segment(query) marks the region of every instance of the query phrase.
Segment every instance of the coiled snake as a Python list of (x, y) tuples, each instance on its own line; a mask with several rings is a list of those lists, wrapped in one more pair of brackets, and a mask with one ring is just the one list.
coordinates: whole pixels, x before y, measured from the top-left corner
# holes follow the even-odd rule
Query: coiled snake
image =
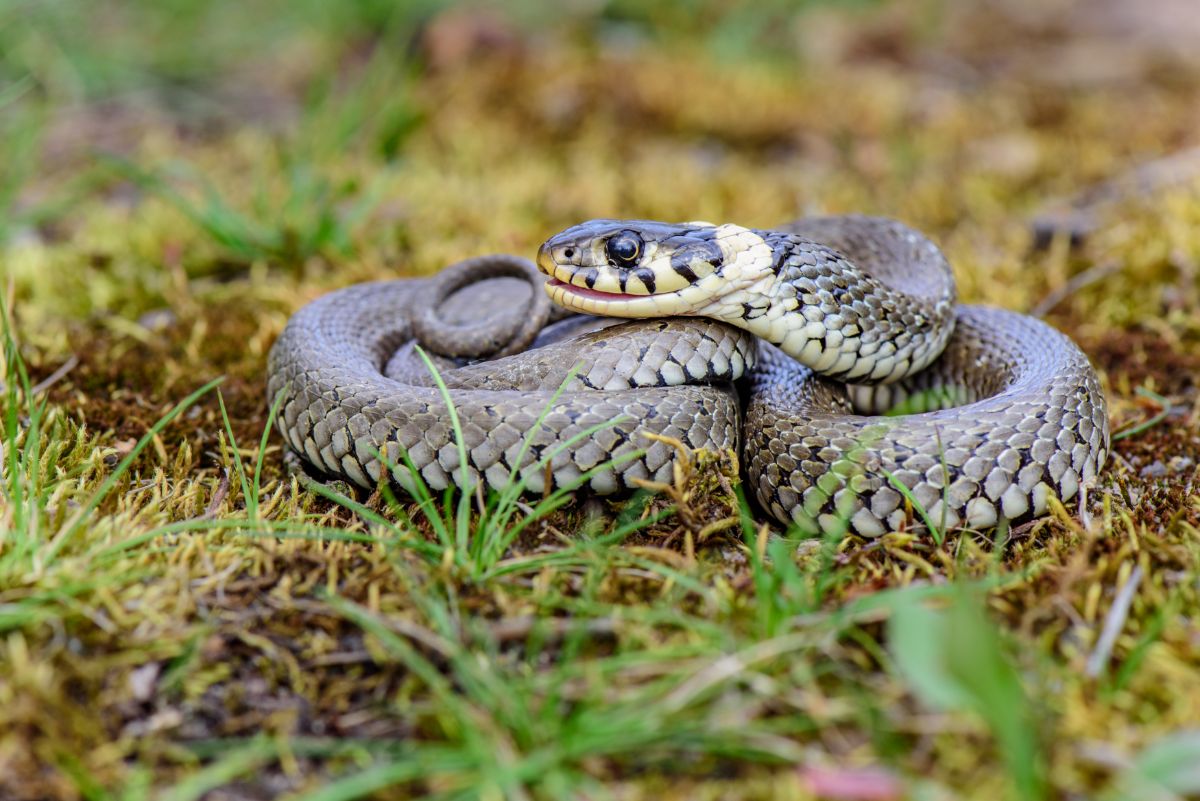
[[(603, 495), (636, 485), (636, 479), (669, 480), (675, 451), (655, 433), (697, 449), (740, 448), (747, 481), (764, 510), (807, 533), (848, 529), (870, 537), (903, 527), (986, 528), (1044, 513), (1051, 495), (1067, 501), (1103, 467), (1110, 444), (1105, 398), (1089, 361), (1069, 339), (1038, 320), (1000, 309), (956, 304), (952, 274), (940, 250), (924, 236), (894, 220), (850, 216), (805, 219), (774, 230), (752, 230), (729, 224), (596, 220), (568, 229), (545, 242), (537, 257), (545, 281), (528, 260), (495, 255), (463, 262), (431, 278), (359, 284), (321, 297), (294, 314), (270, 353), (268, 391), (272, 400), (282, 392), (278, 426), (290, 448), (320, 470), (373, 488), (389, 470), (396, 484), (412, 488), (404, 451), (429, 487), (441, 490), (464, 476), (447, 406), (426, 367), (413, 356), (414, 340), (442, 356), (439, 367), (461, 425), (467, 481), (501, 488), (519, 475), (531, 491), (580, 483)], [(569, 317), (550, 306), (547, 296), (569, 311), (640, 319), (585, 331), (591, 317)]]

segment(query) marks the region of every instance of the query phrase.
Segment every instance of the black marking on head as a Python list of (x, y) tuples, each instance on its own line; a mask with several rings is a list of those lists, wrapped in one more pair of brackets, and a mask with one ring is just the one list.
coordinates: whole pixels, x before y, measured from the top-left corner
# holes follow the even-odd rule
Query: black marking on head
[(690, 282), (694, 282), (699, 278), (691, 268), (691, 254), (686, 248), (673, 254), (671, 258), (671, 266), (674, 271), (686, 280)]
[(618, 270), (618, 276), (619, 284), (621, 293), (626, 293), (627, 289), (627, 284), (629, 273), (627, 270)]
[(594, 286), (598, 277), (598, 269), (595, 267), (590, 267), (584, 275), (586, 285), (590, 289), (594, 289)]
[(690, 241), (678, 247), (671, 257), (671, 266), (674, 271), (690, 283), (696, 282), (699, 278), (691, 265), (697, 258), (712, 265), (714, 271), (719, 271), (723, 265), (724, 257), (720, 247), (716, 242), (710, 240), (703, 242)]
[(704, 256), (705, 261), (709, 262), (713, 266), (715, 271), (720, 271), (724, 264), (724, 255), (719, 245), (715, 243), (709, 243)]
[(653, 271), (646, 268), (639, 268), (633, 273), (646, 287), (648, 293), (653, 294), (656, 288), (656, 279)]
[(691, 268), (689, 263), (677, 262), (674, 258), (671, 265), (673, 270), (691, 284), (697, 281), (698, 277)]

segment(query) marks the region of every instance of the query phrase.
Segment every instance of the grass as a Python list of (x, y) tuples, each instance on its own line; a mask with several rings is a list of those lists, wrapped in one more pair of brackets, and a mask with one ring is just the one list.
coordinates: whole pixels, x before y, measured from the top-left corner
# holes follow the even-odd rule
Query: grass
[[(72, 799), (369, 798), (1185, 798), (1197, 794), (1200, 653), (1191, 624), (1199, 612), (1200, 502), (1196, 492), (1199, 200), (1186, 186), (1120, 205), (1083, 244), (1031, 252), (1025, 220), (1038, 203), (1190, 141), (1197, 73), (1188, 66), (1078, 84), (1070, 62), (1030, 79), (1014, 55), (1049, 36), (1056, 54), (1091, 45), (1085, 26), (1044, 26), (1036, 36), (991, 6), (772, 4), (760, 15), (728, 2), (517, 4), (492, 14), (438, 3), (58, 3), (0, 3), (0, 234), (4, 302), (0, 546), (0, 797)], [(1103, 373), (1116, 452), (1082, 514), (1055, 505), (1044, 518), (1002, 533), (897, 531), (875, 539), (780, 530), (743, 500), (729, 454), (693, 454), (668, 482), (623, 499), (585, 502), (572, 493), (435, 493), (401, 462), (413, 496), (304, 484), (285, 470), (263, 377), (267, 351), (291, 312), (321, 292), (356, 281), (429, 273), (458, 258), (493, 251), (531, 253), (547, 234), (585, 218), (611, 215), (769, 224), (803, 212), (874, 212), (905, 218), (946, 246), (965, 300), (1027, 310), (1098, 263), (1118, 266), (1061, 298), (1048, 320), (1075, 338)]]

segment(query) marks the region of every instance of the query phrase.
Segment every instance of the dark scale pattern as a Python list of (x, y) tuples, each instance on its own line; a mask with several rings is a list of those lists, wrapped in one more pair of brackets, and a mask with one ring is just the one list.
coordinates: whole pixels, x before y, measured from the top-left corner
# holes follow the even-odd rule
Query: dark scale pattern
[[(550, 462), (554, 484), (567, 484), (598, 464), (647, 448), (646, 454), (592, 476), (588, 486), (603, 493), (636, 486), (632, 479), (671, 480), (671, 449), (642, 435), (650, 432), (677, 439), (692, 448), (732, 448), (738, 443), (739, 420), (732, 384), (753, 362), (755, 343), (749, 334), (716, 322), (697, 320), (658, 320), (614, 326), (565, 343), (442, 373), (463, 429), (469, 484), (483, 478), (492, 488), (506, 487), (514, 467), (532, 492), (542, 492), (545, 473), (536, 467), (541, 456), (559, 450)], [(446, 406), (427, 376), (413, 369), (382, 371), (394, 352), (409, 339), (409, 321), (422, 281), (394, 281), (354, 286), (320, 298), (294, 315), (270, 354), (268, 396), (285, 393), (277, 425), (291, 448), (323, 471), (344, 476), (363, 486), (374, 487), (381, 476), (380, 452), (388, 463), (399, 466), (392, 476), (403, 488), (411, 483), (401, 460), (402, 447), (433, 490), (460, 482), (459, 454)], [(577, 363), (582, 372), (552, 404), (551, 397)], [(615, 420), (619, 421), (573, 444), (566, 444), (588, 429)], [(538, 428), (537, 417), (549, 404), (550, 410)], [(670, 386), (687, 380), (696, 385)]]
[[(747, 470), (759, 501), (778, 518), (796, 522), (806, 533), (827, 530), (848, 519), (850, 529), (869, 537), (900, 527), (925, 528), (919, 512), (905, 510), (905, 499), (886, 475), (905, 485), (938, 528), (990, 528), (1003, 519), (1015, 522), (1044, 512), (1049, 494), (1066, 501), (1075, 496), (1081, 483), (1091, 481), (1104, 464), (1110, 444), (1103, 392), (1086, 358), (1070, 340), (1039, 321), (1015, 313), (984, 307), (958, 306), (956, 330), (940, 359), (913, 378), (895, 385), (848, 387), (816, 376), (778, 351), (764, 352), (755, 373), (745, 426)], [(874, 410), (924, 394), (974, 402), (956, 408), (892, 417), (855, 414), (851, 409)]]
[[(846, 216), (805, 219), (776, 230), (757, 232), (771, 250), (772, 269), (777, 279), (769, 295), (743, 304), (742, 318), (748, 323), (759, 321), (751, 329), (829, 379), (890, 383), (923, 368), (940, 353), (954, 327), (955, 288), (952, 273), (941, 251), (927, 238), (897, 221), (870, 217)], [(769, 304), (783, 311), (767, 326), (762, 318)], [(815, 325), (819, 336), (810, 333)]]
[[(506, 487), (514, 470), (534, 493), (543, 490), (545, 474), (536, 464), (545, 455), (555, 486), (576, 482), (590, 469), (645, 448), (644, 454), (591, 476), (588, 486), (602, 493), (635, 486), (635, 479), (668, 480), (674, 452), (644, 434), (659, 433), (695, 448), (734, 448), (741, 438), (747, 479), (764, 509), (810, 533), (848, 528), (868, 537), (901, 527), (923, 528), (923, 518), (891, 483), (902, 484), (935, 526), (985, 528), (1044, 512), (1051, 494), (1067, 501), (1102, 468), (1110, 447), (1104, 396), (1088, 360), (1069, 339), (1034, 318), (994, 309), (955, 305), (949, 266), (931, 241), (895, 221), (845, 216), (801, 221), (782, 230), (752, 233), (750, 240), (768, 244), (774, 281), (765, 295), (732, 290), (720, 317), (799, 352), (807, 363), (824, 363), (824, 377), (737, 327), (697, 318), (650, 319), (580, 333), (572, 319), (559, 322), (572, 338), (519, 352), (549, 317), (538, 285), (533, 293), (513, 277), (534, 268), (512, 257), (489, 257), (471, 264), (487, 284), (473, 284), (447, 300), (444, 288), (463, 284), (453, 269), (426, 281), (393, 281), (349, 287), (310, 303), (293, 317), (270, 354), (269, 396), (285, 393), (278, 424), (290, 448), (321, 469), (372, 488), (382, 476), (381, 461), (401, 466), (391, 477), (403, 487), (411, 483), (400, 456), (404, 450), (434, 490), (462, 482), (459, 450), (443, 398), (410, 348), (414, 328), (429, 350), (435, 333), (460, 360), (437, 360), (462, 426), (467, 482)], [(621, 223), (668, 256), (688, 248), (688, 261), (667, 259), (665, 269), (681, 276), (682, 263), (720, 279), (722, 264), (691, 261), (696, 252), (721, 251), (709, 226)], [(545, 246), (584, 268), (584, 255), (612, 220), (580, 225), (581, 239), (565, 231)], [(515, 355), (460, 367), (467, 332), (472, 340)], [(732, 384), (745, 372), (750, 383), (744, 424)], [(504, 337), (478, 325), (481, 307), (503, 321)], [(828, 376), (865, 375), (876, 384), (847, 386)], [(430, 308), (457, 308), (457, 322), (429, 318)], [(893, 417), (875, 415), (898, 404), (916, 413)], [(742, 269), (734, 254), (724, 253), (726, 269)]]

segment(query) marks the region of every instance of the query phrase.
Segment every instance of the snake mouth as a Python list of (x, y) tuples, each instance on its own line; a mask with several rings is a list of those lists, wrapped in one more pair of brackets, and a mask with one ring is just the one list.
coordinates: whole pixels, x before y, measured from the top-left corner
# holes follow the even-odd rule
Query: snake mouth
[(552, 276), (545, 284), (546, 291), (553, 302), (572, 311), (595, 315), (631, 318), (643, 318), (658, 317), (675, 313), (664, 300), (664, 296), (652, 295), (636, 295), (621, 293), (611, 293), (570, 284)]
[(587, 298), (600, 301), (625, 301), (648, 297), (644, 295), (639, 296), (626, 293), (615, 293), (602, 291), (570, 284), (555, 277), (551, 277), (547, 282), (548, 291), (561, 290)]

